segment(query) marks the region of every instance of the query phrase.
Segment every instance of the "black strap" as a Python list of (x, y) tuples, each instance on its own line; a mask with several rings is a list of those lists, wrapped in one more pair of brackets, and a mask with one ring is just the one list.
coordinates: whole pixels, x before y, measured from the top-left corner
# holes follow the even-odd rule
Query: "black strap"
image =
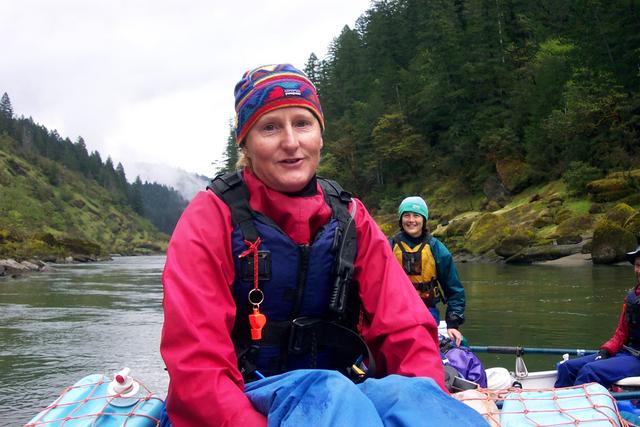
[[(411, 253), (405, 250), (405, 245), (401, 244), (403, 242), (400, 238), (401, 233), (397, 233), (392, 239), (393, 239), (394, 244), (396, 244), (400, 249), (402, 253)], [(412, 253), (420, 253), (421, 253), (424, 248), (425, 245), (430, 243), (431, 239), (431, 235), (427, 232), (423, 239), (421, 244), (418, 250)]]
[[(300, 317), (291, 321), (269, 321), (269, 327), (264, 330), (260, 345), (281, 347), (285, 346), (289, 354), (298, 355), (310, 355), (317, 354), (320, 346), (330, 349), (332, 353), (332, 360), (331, 367), (344, 373), (356, 382), (375, 376), (376, 372), (375, 360), (369, 348), (361, 336), (354, 330), (334, 322), (312, 317)], [(257, 352), (251, 355), (250, 349), (253, 345), (247, 341), (236, 347), (237, 354), (257, 356)], [(358, 375), (358, 369), (353, 368), (357, 360), (367, 358), (367, 370), (366, 375)], [(254, 360), (243, 361), (242, 365), (255, 368)], [(317, 366), (309, 366), (314, 369)]]
[(217, 175), (211, 182), (207, 189), (211, 190), (227, 204), (231, 211), (232, 222), (234, 226), (239, 225), (245, 239), (254, 243), (258, 236), (253, 220), (254, 216), (249, 204), (249, 194), (240, 172), (240, 171)]
[(477, 383), (464, 379), (457, 370), (452, 366), (448, 364), (444, 364), (445, 380), (445, 385), (449, 391), (449, 392), (454, 393), (467, 390), (473, 389), (477, 389), (480, 387)]
[[(347, 320), (346, 317), (354, 317), (354, 311), (359, 312), (359, 304), (357, 300), (357, 290), (353, 279), (355, 258), (357, 254), (357, 246), (356, 227), (354, 219), (357, 208), (357, 204), (353, 201), (351, 211), (346, 208), (351, 200), (351, 194), (343, 190), (337, 182), (319, 177), (318, 181), (322, 187), (325, 199), (332, 209), (334, 215), (340, 224), (337, 231), (338, 243), (336, 261), (334, 268), (335, 276), (335, 281), (330, 296), (329, 309), (331, 314), (340, 322), (352, 323), (354, 319)], [(357, 309), (349, 305), (355, 303)]]

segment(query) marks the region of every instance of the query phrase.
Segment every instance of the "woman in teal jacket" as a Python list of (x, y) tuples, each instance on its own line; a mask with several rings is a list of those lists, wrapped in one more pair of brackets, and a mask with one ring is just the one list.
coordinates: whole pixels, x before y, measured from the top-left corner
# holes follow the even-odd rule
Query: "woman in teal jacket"
[(440, 301), (447, 305), (445, 320), (447, 324), (447, 332), (450, 338), (460, 345), (463, 337), (457, 328), (464, 323), (465, 293), (451, 254), (443, 243), (429, 233), (426, 224), (428, 217), (428, 208), (426, 203), (420, 196), (412, 196), (404, 199), (399, 206), (399, 220), (400, 230), (390, 241), (394, 254), (403, 267), (420, 296), (438, 324), (440, 320), (440, 314), (437, 305)]

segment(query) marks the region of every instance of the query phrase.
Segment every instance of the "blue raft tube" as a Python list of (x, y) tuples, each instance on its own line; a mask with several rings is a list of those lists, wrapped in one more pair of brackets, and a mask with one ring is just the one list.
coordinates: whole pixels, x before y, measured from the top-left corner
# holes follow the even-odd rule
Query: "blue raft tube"
[(146, 387), (132, 377), (129, 368), (125, 368), (115, 374), (111, 380), (104, 375), (96, 374), (86, 376), (72, 386), (66, 388), (60, 396), (27, 423), (24, 427), (119, 427), (123, 426), (132, 427), (158, 427), (163, 403), (161, 398), (153, 395)]

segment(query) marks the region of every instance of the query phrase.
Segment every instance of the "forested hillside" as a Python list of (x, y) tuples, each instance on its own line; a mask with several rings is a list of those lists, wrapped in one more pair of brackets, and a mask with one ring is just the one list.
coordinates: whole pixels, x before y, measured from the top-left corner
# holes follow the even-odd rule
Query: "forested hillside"
[(375, 0), (353, 29), (346, 27), (334, 41), (326, 58), (310, 57), (306, 70), (318, 87), (327, 123), (322, 173), (334, 177), (365, 200), (370, 207), (390, 212), (405, 194), (423, 192), (427, 183), (457, 180), (466, 192), (480, 195), (496, 176), (510, 194), (517, 194), (529, 186), (546, 183), (574, 173), (593, 179), (615, 170), (627, 170), (640, 166), (640, 2), (636, 0), (519, 1), (515, 0)]
[[(627, 171), (640, 166), (640, 1), (634, 0), (521, 1), (517, 0), (375, 0), (353, 28), (346, 27), (334, 40), (325, 59), (311, 53), (305, 69), (319, 90), (327, 125), (321, 174), (335, 178), (364, 200), (373, 211), (392, 212), (406, 193), (432, 193), (444, 184), (469, 199), (454, 211), (480, 207), (493, 199), (492, 190), (503, 186), (507, 195), (515, 195), (530, 187), (564, 179), (575, 194), (584, 194), (587, 182), (615, 171)], [(237, 156), (235, 142), (230, 135), (226, 153), (226, 169), (232, 169)]]
[[(327, 124), (320, 173), (336, 180), (363, 200), (388, 235), (397, 232), (397, 207), (402, 198), (416, 194), (424, 196), (430, 208), (429, 228), (458, 255), (526, 262), (557, 258), (580, 252), (591, 254), (594, 263), (619, 262), (640, 237), (640, 0), (544, 0), (535, 2), (516, 0), (375, 0), (353, 28), (345, 27), (332, 43), (325, 59), (311, 53), (305, 70), (317, 86)], [(236, 155), (233, 137), (229, 137), (226, 168), (232, 168)]]
[(5, 93), (0, 101), (0, 257), (58, 257), (72, 255), (94, 256), (117, 252), (125, 254), (144, 253), (164, 250), (168, 237), (186, 204), (185, 200), (171, 188), (154, 183), (142, 182), (138, 179), (132, 184), (128, 184), (122, 163), (115, 166), (109, 157), (104, 162), (97, 151), (88, 153), (84, 140), (80, 137), (75, 143), (36, 123), (30, 118), (15, 118), (9, 96)]
[(397, 229), (395, 213), (400, 199), (411, 194), (423, 195), (433, 210), (430, 229), (456, 253), (522, 262), (552, 259), (579, 252), (590, 254), (594, 263), (620, 262), (640, 237), (640, 172), (631, 170), (640, 167), (640, 1), (632, 0), (521, 1), (517, 0), (376, 0), (353, 29), (346, 27), (334, 41), (326, 58), (310, 57), (306, 70), (317, 85), (328, 124), (321, 173), (339, 180), (366, 202), (388, 234)]

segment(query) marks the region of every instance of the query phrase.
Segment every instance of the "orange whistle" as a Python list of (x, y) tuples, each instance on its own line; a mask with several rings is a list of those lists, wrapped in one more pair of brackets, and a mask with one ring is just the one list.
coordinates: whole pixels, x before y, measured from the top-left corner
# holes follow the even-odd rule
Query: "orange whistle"
[(253, 314), (249, 314), (249, 321), (251, 329), (251, 336), (252, 340), (260, 340), (262, 337), (262, 330), (267, 321), (266, 316), (260, 312), (258, 308), (253, 308)]

